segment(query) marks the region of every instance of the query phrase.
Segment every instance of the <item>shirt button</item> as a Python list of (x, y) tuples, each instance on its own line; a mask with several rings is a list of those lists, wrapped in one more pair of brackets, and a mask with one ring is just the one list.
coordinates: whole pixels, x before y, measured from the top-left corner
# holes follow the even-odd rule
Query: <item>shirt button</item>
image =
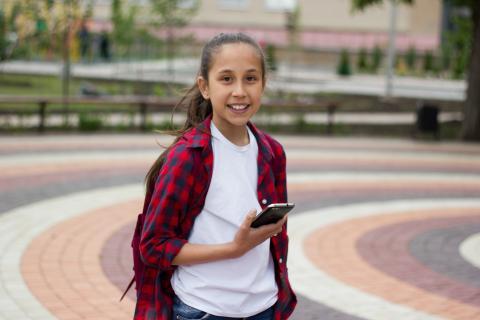
[(283, 263), (283, 259), (281, 258), (278, 260), (280, 264)]
[(263, 205), (267, 204), (267, 199), (263, 199), (262, 202), (262, 204), (265, 204)]

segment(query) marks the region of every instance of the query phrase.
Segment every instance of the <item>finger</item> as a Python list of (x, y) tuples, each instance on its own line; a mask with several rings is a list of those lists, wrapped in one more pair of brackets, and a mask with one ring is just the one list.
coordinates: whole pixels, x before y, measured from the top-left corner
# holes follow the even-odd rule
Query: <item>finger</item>
[(274, 236), (278, 236), (278, 233), (279, 235), (282, 231), (282, 228), (278, 228), (274, 231), (276, 232), (272, 235)]
[(256, 210), (254, 209), (252, 209), (246, 216), (242, 224), (242, 226), (246, 227), (250, 227), (251, 223), (252, 223), (256, 216)]
[(284, 226), (282, 225), (286, 222), (288, 214), (286, 215), (275, 224), (277, 226)]

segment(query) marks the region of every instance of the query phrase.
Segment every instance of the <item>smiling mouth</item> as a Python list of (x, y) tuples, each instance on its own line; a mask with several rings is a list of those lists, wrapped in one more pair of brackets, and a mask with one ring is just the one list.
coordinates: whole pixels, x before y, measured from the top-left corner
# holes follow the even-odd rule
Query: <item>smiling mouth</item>
[(227, 106), (234, 111), (239, 112), (246, 110), (250, 105), (248, 104), (228, 104)]

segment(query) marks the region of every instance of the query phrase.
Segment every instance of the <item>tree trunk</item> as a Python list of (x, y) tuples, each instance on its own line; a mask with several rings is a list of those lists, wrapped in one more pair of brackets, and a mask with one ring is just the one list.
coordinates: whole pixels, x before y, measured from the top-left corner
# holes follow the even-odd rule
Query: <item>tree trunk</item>
[(474, 0), (472, 8), (473, 31), (472, 50), (470, 60), (468, 76), (468, 84), (467, 95), (464, 110), (464, 119), (462, 125), (462, 131), (461, 135), (464, 140), (475, 141), (480, 141), (480, 3)]

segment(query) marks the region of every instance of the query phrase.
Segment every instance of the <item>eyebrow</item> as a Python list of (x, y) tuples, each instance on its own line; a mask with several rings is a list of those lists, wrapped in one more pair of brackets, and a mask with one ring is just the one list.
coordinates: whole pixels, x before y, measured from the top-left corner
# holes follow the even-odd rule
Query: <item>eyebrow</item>
[[(218, 73), (230, 73), (234, 71), (230, 69), (220, 69), (222, 70), (218, 71)], [(247, 73), (254, 72), (258, 72), (259, 70), (255, 68), (251, 68), (251, 69), (246, 70)]]

